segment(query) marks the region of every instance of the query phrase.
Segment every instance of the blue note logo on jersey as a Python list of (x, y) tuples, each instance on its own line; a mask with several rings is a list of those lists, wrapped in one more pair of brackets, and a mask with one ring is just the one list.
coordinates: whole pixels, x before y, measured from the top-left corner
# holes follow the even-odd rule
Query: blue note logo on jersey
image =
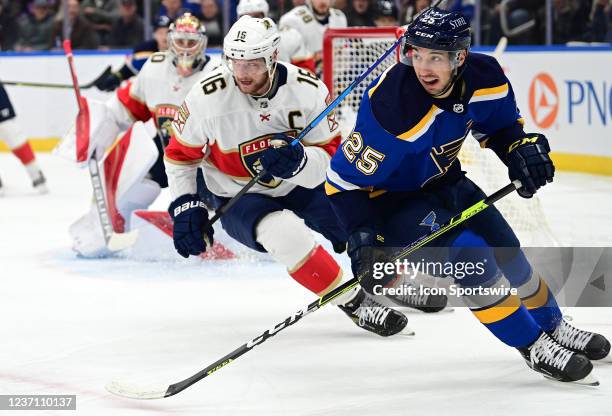
[(436, 221), (436, 215), (434, 211), (431, 211), (421, 222), (419, 225), (429, 227), (432, 232), (433, 232), (437, 231), (440, 227), (440, 226)]

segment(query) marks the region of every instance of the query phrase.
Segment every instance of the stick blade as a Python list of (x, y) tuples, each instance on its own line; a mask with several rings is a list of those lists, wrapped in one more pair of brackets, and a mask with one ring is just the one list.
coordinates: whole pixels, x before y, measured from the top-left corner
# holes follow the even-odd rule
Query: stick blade
[(134, 230), (126, 233), (113, 233), (110, 238), (107, 244), (107, 248), (112, 251), (120, 251), (128, 248), (133, 246), (138, 238), (138, 230)]
[(126, 384), (116, 381), (112, 381), (105, 386), (105, 389), (109, 392), (117, 396), (133, 399), (146, 400), (160, 399), (166, 397), (168, 386), (145, 387)]

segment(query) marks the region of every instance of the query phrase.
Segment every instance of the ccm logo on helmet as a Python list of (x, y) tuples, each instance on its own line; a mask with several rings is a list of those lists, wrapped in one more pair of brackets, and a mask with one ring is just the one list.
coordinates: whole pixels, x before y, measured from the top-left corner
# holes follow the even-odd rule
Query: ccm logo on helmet
[(462, 17), (460, 17), (460, 18), (452, 20), (450, 20), (450, 23), (453, 29), (455, 29), (459, 27), (467, 25), (467, 24), (466, 20)]
[(434, 36), (434, 35), (418, 31), (417, 31), (414, 33), (418, 36), (429, 38), (433, 38)]

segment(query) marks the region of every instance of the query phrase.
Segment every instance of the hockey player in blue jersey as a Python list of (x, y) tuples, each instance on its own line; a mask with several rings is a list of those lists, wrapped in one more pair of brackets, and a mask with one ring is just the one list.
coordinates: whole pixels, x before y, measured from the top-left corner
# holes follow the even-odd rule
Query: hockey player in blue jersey
[[(506, 165), (511, 180), (519, 179), (523, 185), (518, 191), (523, 198), (530, 198), (540, 188), (553, 180), (554, 170), (547, 138), (541, 134), (524, 132), (511, 84), (494, 58), (469, 51), (470, 31), (468, 22), (461, 14), (432, 8), (421, 15), (409, 28), (401, 48), (401, 62), (389, 68), (371, 84), (363, 96), (354, 130), (334, 156), (327, 174), (326, 190), (336, 213), (349, 235), (348, 250), (354, 274), (361, 276), (362, 287), (374, 291), (376, 284), (393, 285), (398, 278), (375, 280), (372, 272), (372, 246), (401, 247), (410, 244), (438, 224), (442, 224), (453, 215), (484, 198), (485, 194), (462, 171), (457, 154), (470, 131), (483, 147), (493, 150)], [(577, 329), (565, 321), (550, 290), (528, 262), (513, 231), (497, 209), (491, 207), (472, 218), (467, 223), (443, 234), (431, 244), (437, 246), (437, 260), (455, 262), (487, 262), (486, 272), (454, 279), (460, 287), (517, 287), (518, 296), (503, 292), (500, 296), (463, 298), (474, 314), (498, 339), (510, 346), (517, 348), (532, 369), (559, 381), (595, 384), (591, 360), (601, 359), (609, 354), (610, 344), (602, 335)], [(496, 247), (511, 247), (503, 251)]]

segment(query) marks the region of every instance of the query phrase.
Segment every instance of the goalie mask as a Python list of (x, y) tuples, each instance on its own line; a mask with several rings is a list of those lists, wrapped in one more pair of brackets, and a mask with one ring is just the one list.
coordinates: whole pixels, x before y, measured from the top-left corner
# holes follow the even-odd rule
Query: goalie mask
[(223, 50), (224, 61), (232, 73), (236, 76), (237, 71), (244, 71), (254, 76), (259, 76), (267, 72), (270, 81), (267, 93), (271, 87), (276, 67), (280, 37), (275, 23), (269, 18), (255, 18), (245, 15), (240, 18), (231, 28), (224, 39)]
[(170, 26), (168, 34), (168, 47), (170, 52), (173, 57), (173, 62), (177, 68), (181, 76), (190, 76), (193, 72), (193, 68), (197, 66), (202, 59), (204, 51), (207, 45), (207, 39), (205, 27), (197, 18), (189, 13), (185, 13), (176, 19)]

